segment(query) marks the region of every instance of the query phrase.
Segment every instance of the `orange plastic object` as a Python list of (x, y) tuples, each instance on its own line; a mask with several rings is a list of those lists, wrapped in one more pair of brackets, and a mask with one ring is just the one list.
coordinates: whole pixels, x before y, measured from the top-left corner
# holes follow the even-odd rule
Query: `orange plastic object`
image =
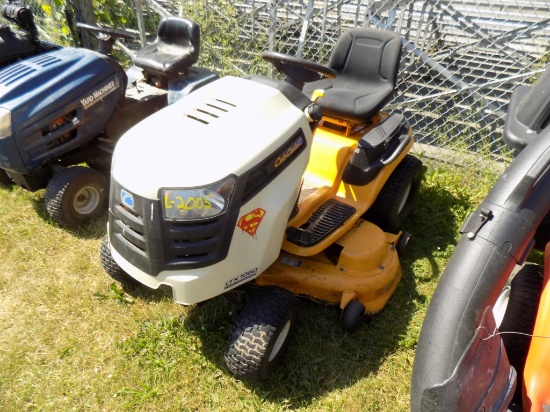
[(544, 405), (550, 405), (550, 298), (550, 242), (545, 247), (545, 258), (543, 290), (540, 301), (533, 336), (529, 350), (524, 371), (522, 407), (524, 411), (544, 411)]

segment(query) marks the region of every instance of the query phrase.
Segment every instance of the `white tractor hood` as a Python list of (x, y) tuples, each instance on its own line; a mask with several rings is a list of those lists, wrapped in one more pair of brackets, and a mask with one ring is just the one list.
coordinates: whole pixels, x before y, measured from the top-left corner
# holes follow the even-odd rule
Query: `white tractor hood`
[(303, 113), (293, 105), (276, 89), (254, 81), (235, 77), (225, 77), (207, 85), (173, 104), (148, 117), (128, 131), (118, 142), (113, 157), (113, 178), (126, 189), (147, 198), (156, 199), (160, 188), (186, 188), (203, 186), (219, 181), (231, 174), (240, 175), (281, 147), (299, 128), (303, 129), (310, 145), (311, 141), (308, 123)]

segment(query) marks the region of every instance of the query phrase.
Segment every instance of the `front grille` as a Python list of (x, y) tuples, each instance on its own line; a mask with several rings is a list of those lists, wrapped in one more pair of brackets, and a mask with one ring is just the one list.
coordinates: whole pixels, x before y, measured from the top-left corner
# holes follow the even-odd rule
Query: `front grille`
[[(151, 275), (155, 276), (163, 270), (192, 269), (211, 265), (218, 262), (227, 256), (231, 237), (236, 223), (236, 218), (228, 212), (218, 218), (193, 223), (166, 221), (162, 219), (161, 201), (147, 199), (134, 194), (130, 194), (113, 180), (111, 184), (110, 203), (110, 213), (109, 218), (111, 243), (117, 252), (139, 269)], [(121, 193), (125, 194), (127, 200), (123, 203)]]
[(200, 260), (207, 258), (212, 253), (216, 250), (217, 244), (220, 240), (217, 235), (222, 229), (223, 220), (218, 219), (204, 222), (197, 224), (171, 224), (167, 226), (167, 230), (169, 242), (167, 253), (167, 264), (175, 264)]
[(141, 217), (132, 212), (126, 207), (118, 203), (114, 204), (114, 214), (118, 219), (114, 220), (115, 225), (114, 230), (122, 235), (126, 241), (146, 256), (146, 241), (143, 236), (144, 232), (144, 228)]

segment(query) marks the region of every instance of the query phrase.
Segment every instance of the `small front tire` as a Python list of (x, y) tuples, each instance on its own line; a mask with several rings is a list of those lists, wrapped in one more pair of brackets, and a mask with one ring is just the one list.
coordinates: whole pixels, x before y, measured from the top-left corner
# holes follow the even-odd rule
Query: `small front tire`
[(46, 189), (45, 200), (46, 210), (54, 221), (64, 226), (77, 226), (101, 215), (106, 208), (108, 203), (108, 188), (109, 184), (106, 178), (99, 172), (91, 168), (76, 166), (77, 167), (66, 168), (54, 175)]
[(350, 332), (355, 330), (361, 318), (365, 313), (365, 305), (358, 300), (351, 300), (346, 306), (343, 311), (341, 320), (344, 327)]
[(396, 250), (399, 255), (403, 255), (409, 244), (411, 240), (412, 236), (409, 232), (403, 232), (396, 246)]
[(225, 361), (228, 368), (233, 375), (239, 379), (247, 381), (261, 381), (268, 377), (279, 362), (291, 335), (298, 318), (298, 300), (291, 292), (279, 287), (262, 287), (247, 303), (236, 320), (231, 334), (228, 340), (225, 355)]
[(100, 250), (100, 257), (101, 263), (104, 269), (109, 276), (116, 281), (120, 283), (124, 286), (128, 286), (132, 287), (141, 286), (141, 284), (123, 270), (112, 257), (109, 240), (108, 233), (103, 238)]

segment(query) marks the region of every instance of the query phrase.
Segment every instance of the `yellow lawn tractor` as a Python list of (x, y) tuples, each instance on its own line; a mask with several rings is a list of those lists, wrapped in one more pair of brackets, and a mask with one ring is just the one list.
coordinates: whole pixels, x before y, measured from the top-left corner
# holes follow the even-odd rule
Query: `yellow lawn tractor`
[(174, 301), (185, 305), (201, 302), (249, 283), (259, 286), (239, 315), (228, 341), (225, 358), (228, 369), (240, 379), (257, 380), (265, 378), (279, 359), (297, 318), (296, 295), (305, 296), (341, 306), (343, 325), (353, 330), (362, 314), (380, 312), (402, 277), (398, 254), (410, 238), (399, 230), (418, 193), (423, 164), (408, 153), (413, 144), (412, 130), (403, 115), (380, 112), (394, 91), (401, 53), (401, 38), (392, 32), (359, 27), (342, 34), (331, 56), (329, 67), (270, 51), (262, 56), (286, 76), (285, 82), (255, 75), (244, 78), (226, 77), (215, 81), (137, 124), (120, 139), (113, 155), (108, 230), (101, 249), (101, 260), (108, 274), (123, 282), (138, 282), (155, 289), (162, 285), (170, 287)]

